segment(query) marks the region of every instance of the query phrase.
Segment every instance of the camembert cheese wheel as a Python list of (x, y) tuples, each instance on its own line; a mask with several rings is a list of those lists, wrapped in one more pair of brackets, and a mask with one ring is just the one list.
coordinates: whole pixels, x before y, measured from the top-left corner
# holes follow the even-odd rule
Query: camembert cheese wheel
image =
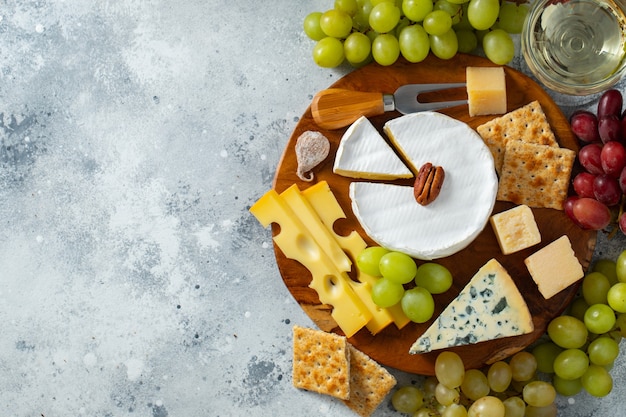
[(445, 179), (439, 195), (436, 200), (425, 206), (417, 204), (413, 192), (413, 187), (392, 184), (365, 182), (351, 182), (350, 193), (353, 212), (367, 235), (378, 244), (388, 249), (400, 251), (422, 260), (431, 260), (449, 256), (467, 247), (486, 226), (495, 204), (498, 182), (491, 153), (478, 134), (466, 124), (443, 114), (432, 112), (424, 112), (405, 115), (387, 122), (383, 128), (395, 147), (413, 167), (415, 172), (427, 161), (445, 170)]

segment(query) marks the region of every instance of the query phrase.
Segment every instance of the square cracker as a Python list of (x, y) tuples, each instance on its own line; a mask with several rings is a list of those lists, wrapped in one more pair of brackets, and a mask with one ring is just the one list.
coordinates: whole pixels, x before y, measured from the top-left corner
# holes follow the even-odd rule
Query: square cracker
[(520, 141), (509, 141), (506, 145), (502, 169), (497, 196), (497, 200), (502, 200), (537, 208), (543, 207), (563, 210), (563, 203), (567, 196), (569, 181), (576, 154), (573, 150), (551, 146), (531, 144)]
[(490, 150), (494, 158), (495, 166), (497, 173), (501, 174), (505, 150), (507, 142), (511, 140), (521, 140), (528, 143), (558, 147), (558, 143), (542, 108), (538, 101), (534, 101), (526, 105), (499, 117), (493, 119), (475, 128)]
[(396, 379), (383, 367), (364, 353), (349, 344), (350, 356), (350, 398), (343, 401), (349, 408), (362, 417), (369, 417), (383, 401), (387, 395), (396, 384)]
[(293, 326), (293, 385), (298, 388), (329, 395), (344, 400), (350, 399), (350, 353), (346, 337), (317, 330)]

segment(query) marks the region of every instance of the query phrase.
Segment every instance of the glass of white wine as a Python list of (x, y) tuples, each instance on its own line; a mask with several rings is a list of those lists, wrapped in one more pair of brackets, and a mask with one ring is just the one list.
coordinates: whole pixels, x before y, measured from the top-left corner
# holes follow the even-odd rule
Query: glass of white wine
[(521, 40), (523, 53), (526, 63), (537, 79), (547, 87), (560, 93), (579, 96), (597, 93), (606, 89), (618, 82), (626, 71), (626, 0), (535, 0), (525, 23)]

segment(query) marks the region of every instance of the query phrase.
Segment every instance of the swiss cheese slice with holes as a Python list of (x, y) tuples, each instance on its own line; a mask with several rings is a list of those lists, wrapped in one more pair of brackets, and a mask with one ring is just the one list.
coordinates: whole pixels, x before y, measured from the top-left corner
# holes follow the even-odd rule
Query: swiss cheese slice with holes
[(337, 150), (333, 169), (334, 173), (347, 177), (368, 179), (389, 180), (401, 178), (412, 178), (413, 174), (401, 160), (381, 135), (366, 117), (362, 116), (349, 127), (343, 135)]
[(468, 246), (480, 233), (486, 225), (494, 207), (498, 184), (492, 155), (478, 134), (466, 124), (442, 114), (431, 112), (425, 112), (406, 115), (387, 122), (384, 129), (396, 147), (413, 166), (415, 173), (426, 161), (444, 168), (445, 179), (438, 197), (431, 203), (425, 206), (418, 204), (413, 193), (413, 187), (391, 184), (367, 182), (354, 182), (349, 186), (353, 212), (367, 235), (378, 244), (391, 250), (396, 250), (422, 260), (431, 260), (451, 255)]

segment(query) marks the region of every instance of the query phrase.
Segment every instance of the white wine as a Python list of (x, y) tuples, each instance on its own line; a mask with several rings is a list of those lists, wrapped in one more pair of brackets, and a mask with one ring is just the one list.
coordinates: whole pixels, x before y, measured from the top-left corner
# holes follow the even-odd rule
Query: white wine
[(626, 40), (626, 18), (623, 7), (625, 3), (621, 0), (617, 2), (612, 0), (601, 1), (585, 0), (550, 0), (530, 12), (522, 38), (523, 52), (528, 65), (541, 81), (549, 87), (561, 92), (577, 94), (588, 94), (599, 91), (607, 87), (606, 79), (618, 80), (624, 67)]

